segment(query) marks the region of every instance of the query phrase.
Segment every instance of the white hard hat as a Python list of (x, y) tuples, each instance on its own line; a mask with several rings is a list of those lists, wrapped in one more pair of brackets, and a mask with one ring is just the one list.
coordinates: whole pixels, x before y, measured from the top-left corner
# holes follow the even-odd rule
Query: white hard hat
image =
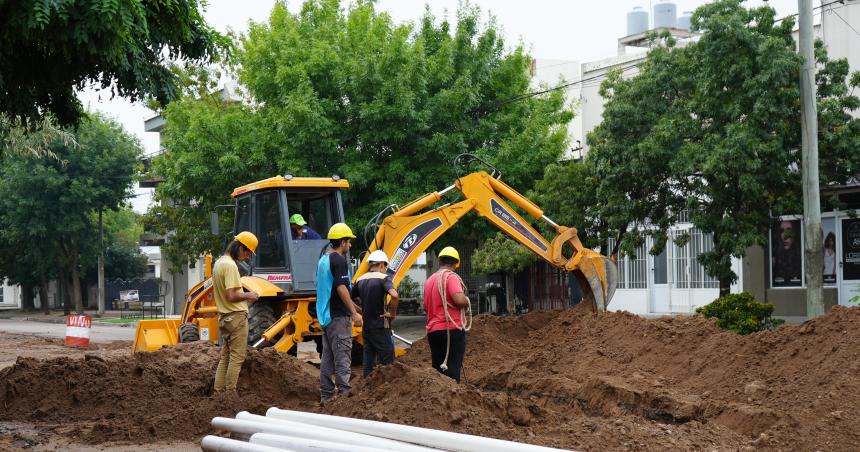
[(374, 250), (370, 255), (367, 262), (381, 262), (387, 264), (389, 263), (387, 255), (381, 250)]

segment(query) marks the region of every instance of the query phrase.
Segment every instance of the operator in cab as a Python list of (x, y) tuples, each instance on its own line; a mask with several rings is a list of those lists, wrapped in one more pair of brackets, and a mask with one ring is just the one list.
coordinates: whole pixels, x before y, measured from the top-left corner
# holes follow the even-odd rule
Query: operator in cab
[(243, 231), (228, 245), (224, 253), (214, 264), (212, 275), (214, 297), (219, 319), (219, 333), (222, 340), (220, 359), (216, 370), (214, 386), (214, 393), (235, 392), (241, 367), (246, 357), (248, 336), (248, 303), (255, 303), (259, 298), (256, 292), (243, 292), (237, 261), (246, 261), (255, 253), (258, 243), (257, 237), (249, 231)]
[(293, 214), (290, 218), (290, 226), (293, 240), (320, 240), (321, 236), (315, 231), (309, 227), (301, 214)]

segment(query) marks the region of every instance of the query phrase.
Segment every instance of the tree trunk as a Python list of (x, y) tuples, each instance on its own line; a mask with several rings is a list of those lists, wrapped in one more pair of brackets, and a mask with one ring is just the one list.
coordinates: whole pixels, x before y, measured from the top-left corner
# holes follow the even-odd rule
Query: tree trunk
[(50, 314), (50, 302), (48, 296), (48, 282), (46, 278), (42, 276), (41, 281), (39, 288), (39, 293), (41, 308), (45, 315)]
[(719, 280), (719, 297), (723, 297), (728, 295), (730, 294), (731, 286), (731, 280), (728, 278), (724, 278)]
[(60, 292), (61, 302), (63, 307), (64, 315), (68, 316), (70, 314), (69, 291), (69, 281), (66, 270), (60, 265), (58, 272), (58, 288)]
[(76, 255), (71, 259), (73, 263), (70, 267), (71, 289), (71, 295), (74, 303), (75, 311), (79, 314), (84, 314), (83, 308), (80, 277), (77, 263), (78, 259)]
[(26, 284), (21, 284), (21, 294), (22, 304), (21, 306), (23, 311), (34, 311), (34, 289), (32, 285)]

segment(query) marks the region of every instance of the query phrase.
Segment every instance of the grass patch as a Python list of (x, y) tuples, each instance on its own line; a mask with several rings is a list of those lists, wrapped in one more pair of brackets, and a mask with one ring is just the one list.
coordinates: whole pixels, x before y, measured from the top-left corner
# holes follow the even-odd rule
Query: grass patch
[(136, 322), (144, 319), (140, 317), (129, 317), (127, 318), (106, 318), (98, 319), (98, 321), (103, 323), (118, 324), (128, 324)]

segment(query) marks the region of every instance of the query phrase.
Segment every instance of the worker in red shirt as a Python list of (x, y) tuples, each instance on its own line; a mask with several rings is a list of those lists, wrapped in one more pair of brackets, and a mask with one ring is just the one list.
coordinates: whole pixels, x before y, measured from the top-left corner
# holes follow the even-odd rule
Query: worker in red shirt
[(459, 383), (466, 349), (466, 332), (471, 328), (471, 313), (470, 300), (465, 294), (465, 285), (459, 275), (453, 272), (459, 267), (460, 261), (459, 253), (451, 246), (443, 248), (439, 255), (439, 270), (427, 279), (424, 289), (424, 307), (426, 314), (426, 324), (427, 338), (431, 353), (432, 367)]

